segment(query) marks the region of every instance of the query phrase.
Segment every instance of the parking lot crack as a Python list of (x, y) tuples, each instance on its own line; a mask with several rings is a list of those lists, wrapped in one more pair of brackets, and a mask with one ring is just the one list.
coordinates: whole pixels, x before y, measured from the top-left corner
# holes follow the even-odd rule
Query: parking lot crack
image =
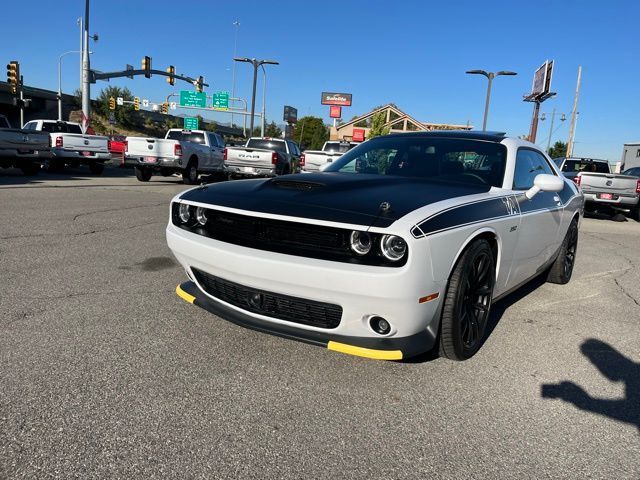
[(640, 307), (640, 302), (624, 288), (617, 278), (614, 278), (614, 281), (623, 294), (633, 301), (636, 305), (636, 306)]

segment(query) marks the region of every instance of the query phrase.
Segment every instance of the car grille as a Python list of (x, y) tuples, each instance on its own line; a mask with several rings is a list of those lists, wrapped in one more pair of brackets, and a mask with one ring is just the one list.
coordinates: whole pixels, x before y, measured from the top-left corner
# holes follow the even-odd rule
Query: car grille
[(343, 309), (337, 305), (288, 296), (246, 287), (211, 275), (197, 269), (191, 268), (195, 278), (204, 291), (213, 297), (240, 308), (251, 312), (278, 319), (321, 328), (336, 328), (340, 323)]

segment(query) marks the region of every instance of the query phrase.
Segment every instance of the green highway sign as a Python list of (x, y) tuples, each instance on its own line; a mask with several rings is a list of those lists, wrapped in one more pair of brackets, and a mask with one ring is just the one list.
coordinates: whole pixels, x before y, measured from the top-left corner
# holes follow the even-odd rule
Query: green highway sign
[(220, 91), (213, 94), (213, 99), (212, 106), (214, 109), (227, 110), (229, 109), (229, 91)]
[(179, 105), (182, 107), (206, 107), (206, 93), (193, 91), (181, 90), (180, 93), (180, 100)]
[(186, 130), (197, 130), (199, 126), (199, 122), (197, 117), (185, 117), (184, 119), (184, 123), (183, 128)]

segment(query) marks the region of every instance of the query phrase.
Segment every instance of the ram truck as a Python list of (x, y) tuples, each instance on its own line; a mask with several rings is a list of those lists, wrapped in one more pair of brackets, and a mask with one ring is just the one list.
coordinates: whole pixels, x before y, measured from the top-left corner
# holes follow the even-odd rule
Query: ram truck
[(640, 221), (640, 180), (636, 176), (616, 174), (611, 172), (608, 161), (584, 158), (566, 158), (555, 160), (564, 176), (574, 181), (581, 189), (584, 195), (586, 211), (592, 211), (600, 207), (607, 207), (617, 210), (628, 210), (634, 218)]
[(0, 114), (0, 167), (5, 168), (9, 168), (13, 167), (18, 168), (26, 175), (36, 175), (40, 169), (40, 159), (50, 155), (50, 146), (49, 137), (46, 133), (36, 132), (29, 129), (16, 129), (12, 127), (6, 116)]
[(50, 172), (62, 171), (66, 165), (74, 167), (83, 164), (88, 166), (92, 174), (100, 175), (103, 171), (105, 162), (110, 160), (111, 156), (108, 147), (108, 138), (104, 136), (90, 135), (83, 132), (79, 123), (51, 120), (34, 120), (25, 124), (24, 128), (28, 130), (48, 133), (50, 138), (51, 152), (50, 158), (44, 158), (43, 167)]
[(225, 168), (230, 179), (244, 177), (270, 177), (299, 172), (301, 165), (301, 153), (296, 143), (289, 140), (266, 137), (253, 137), (248, 140), (244, 147), (229, 147), (225, 149), (224, 156)]
[(126, 137), (125, 164), (135, 168), (136, 176), (139, 181), (148, 182), (153, 175), (158, 173), (164, 176), (180, 173), (185, 184), (196, 184), (201, 173), (225, 175), (223, 159), (223, 152), (225, 145), (223, 138), (217, 133), (199, 130), (168, 129), (164, 139), (139, 137)]
[(302, 153), (303, 158), (301, 161), (303, 172), (315, 172), (320, 171), (328, 165), (339, 158), (359, 143), (353, 142), (327, 141), (324, 144), (321, 150), (306, 150)]

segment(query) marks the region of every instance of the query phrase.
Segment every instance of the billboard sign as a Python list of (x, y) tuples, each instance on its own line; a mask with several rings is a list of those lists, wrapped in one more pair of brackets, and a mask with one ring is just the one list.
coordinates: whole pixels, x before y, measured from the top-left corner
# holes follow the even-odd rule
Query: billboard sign
[(283, 120), (288, 123), (296, 123), (297, 121), (297, 109), (293, 107), (289, 106), (284, 106)]
[(349, 106), (353, 105), (352, 104), (352, 94), (344, 93), (326, 92), (322, 92), (321, 100), (321, 104), (324, 105)]
[(546, 61), (541, 67), (539, 67), (536, 71), (534, 75), (531, 96), (541, 96), (549, 93), (550, 89), (554, 60), (550, 61)]
[(330, 118), (341, 118), (341, 111), (342, 107), (341, 106), (337, 106), (334, 105), (330, 106)]
[(365, 138), (365, 130), (363, 129), (354, 128), (353, 130), (352, 139), (355, 142), (363, 142)]

